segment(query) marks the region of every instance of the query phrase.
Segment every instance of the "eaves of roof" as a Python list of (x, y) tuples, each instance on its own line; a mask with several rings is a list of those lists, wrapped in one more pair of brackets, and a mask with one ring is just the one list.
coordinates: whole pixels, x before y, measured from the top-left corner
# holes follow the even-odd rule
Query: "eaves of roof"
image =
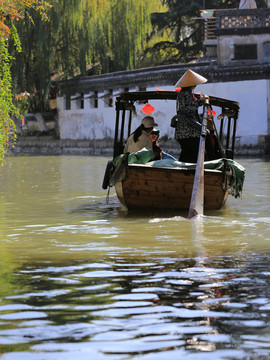
[(213, 83), (263, 79), (269, 79), (270, 75), (270, 63), (256, 64), (248, 64), (229, 66), (219, 66), (215, 60), (211, 59), (210, 61), (200, 61), (192, 63), (160, 66), (110, 73), (94, 76), (88, 76), (72, 79), (61, 83), (62, 92), (73, 94), (80, 92), (86, 93), (97, 90), (119, 89), (129, 87), (129, 88), (141, 86), (149, 87), (154, 86), (173, 86), (188, 68), (199, 73), (208, 79), (208, 82)]

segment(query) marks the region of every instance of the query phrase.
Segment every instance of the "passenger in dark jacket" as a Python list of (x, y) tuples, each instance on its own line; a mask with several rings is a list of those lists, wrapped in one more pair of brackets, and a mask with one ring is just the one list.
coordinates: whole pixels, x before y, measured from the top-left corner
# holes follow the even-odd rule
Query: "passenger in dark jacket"
[(160, 131), (155, 128), (154, 127), (152, 131), (149, 135), (153, 143), (153, 147), (154, 157), (152, 160), (161, 160), (162, 158), (162, 150), (159, 145), (158, 143), (158, 139), (160, 134)]

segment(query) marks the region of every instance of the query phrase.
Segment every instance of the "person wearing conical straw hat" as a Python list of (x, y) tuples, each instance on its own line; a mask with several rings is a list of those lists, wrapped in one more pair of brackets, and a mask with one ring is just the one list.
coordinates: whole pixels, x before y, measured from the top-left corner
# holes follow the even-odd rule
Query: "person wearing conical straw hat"
[[(182, 89), (178, 92), (176, 106), (177, 116), (177, 120), (174, 125), (175, 129), (175, 138), (179, 143), (181, 147), (181, 152), (179, 157), (179, 161), (194, 163), (197, 163), (197, 158), (199, 146), (201, 130), (201, 120), (198, 111), (199, 107), (203, 105), (205, 100), (210, 98), (206, 95), (202, 95), (198, 100), (194, 95), (193, 92), (196, 86), (207, 82), (207, 79), (193, 71), (188, 69), (184, 74), (177, 82), (175, 86)], [(210, 140), (207, 136), (205, 145), (207, 154), (207, 159), (211, 161), (214, 157), (213, 152), (213, 147)]]

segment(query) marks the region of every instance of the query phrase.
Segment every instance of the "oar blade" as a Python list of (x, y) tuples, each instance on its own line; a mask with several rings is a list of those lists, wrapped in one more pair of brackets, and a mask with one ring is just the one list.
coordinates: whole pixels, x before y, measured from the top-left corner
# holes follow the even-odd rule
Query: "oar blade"
[(191, 200), (189, 209), (188, 220), (198, 215), (203, 215), (204, 207), (204, 162), (205, 142), (208, 113), (208, 104), (205, 105), (202, 127), (200, 139), (196, 169), (195, 173), (193, 186)]
[(198, 158), (194, 180), (192, 193), (190, 205), (189, 210), (188, 219), (190, 219), (198, 215), (203, 215), (204, 207), (204, 152), (205, 146), (204, 139), (201, 139), (199, 151), (200, 159)]

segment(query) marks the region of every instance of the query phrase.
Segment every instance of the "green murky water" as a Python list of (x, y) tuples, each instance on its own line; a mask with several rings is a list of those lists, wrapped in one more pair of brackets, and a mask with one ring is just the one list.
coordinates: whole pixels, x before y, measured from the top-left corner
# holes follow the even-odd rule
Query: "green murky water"
[(0, 357), (4, 360), (20, 360), (113, 359), (159, 360), (190, 359), (269, 359), (270, 353), (269, 311), (270, 307), (270, 162), (257, 159), (239, 160), (247, 171), (242, 199), (229, 198), (225, 207), (219, 212), (210, 212), (198, 221), (189, 221), (186, 213), (125, 213), (121, 211), (115, 193), (111, 190), (108, 204), (106, 200), (107, 193), (101, 187), (104, 171), (108, 158), (72, 156), (8, 156), (0, 170)]

